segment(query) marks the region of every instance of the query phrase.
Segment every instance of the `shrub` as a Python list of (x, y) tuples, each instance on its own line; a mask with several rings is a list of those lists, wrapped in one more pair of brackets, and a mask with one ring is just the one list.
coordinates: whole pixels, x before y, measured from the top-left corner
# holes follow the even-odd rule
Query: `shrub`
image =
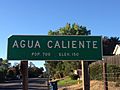
[(73, 80), (77, 80), (79, 77), (79, 75), (73, 74), (69, 76), (71, 77), (70, 78)]
[[(90, 67), (90, 79), (93, 80), (103, 80), (102, 76), (103, 78), (103, 72), (102, 68), (103, 70), (102, 65), (98, 64), (91, 64)], [(117, 81), (119, 79), (120, 75), (120, 67), (116, 65), (112, 65), (108, 64), (107, 67), (107, 79), (110, 81)]]
[(119, 79), (120, 75), (120, 67), (116, 65), (107, 65), (107, 76), (109, 81), (117, 81)]
[(5, 80), (5, 75), (4, 71), (0, 71), (0, 82), (4, 82)]
[(55, 73), (54, 76), (55, 79), (59, 79), (64, 77), (63, 72), (59, 72), (59, 71)]
[(91, 65), (90, 66), (90, 79), (93, 80), (102, 80), (102, 65), (97, 64), (93, 64)]
[(8, 80), (11, 79), (11, 80), (16, 78), (16, 75), (14, 71), (12, 70), (8, 70), (7, 75), (6, 76)]

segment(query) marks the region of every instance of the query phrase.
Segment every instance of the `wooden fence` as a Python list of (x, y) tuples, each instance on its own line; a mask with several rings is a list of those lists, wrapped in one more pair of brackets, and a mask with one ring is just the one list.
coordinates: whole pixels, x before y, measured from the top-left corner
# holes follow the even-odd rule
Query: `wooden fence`
[(103, 56), (103, 60), (100, 60), (96, 62), (93, 63), (95, 64), (103, 64), (103, 62), (107, 63), (108, 64), (120, 65), (120, 55), (115, 55), (117, 56)]

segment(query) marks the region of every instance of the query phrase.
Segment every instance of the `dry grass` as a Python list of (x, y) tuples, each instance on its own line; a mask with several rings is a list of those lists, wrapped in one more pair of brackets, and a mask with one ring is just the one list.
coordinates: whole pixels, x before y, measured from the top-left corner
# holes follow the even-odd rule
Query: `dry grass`
[[(90, 88), (90, 90), (104, 90), (104, 85), (103, 81), (92, 80), (90, 83), (91, 83)], [(116, 82), (108, 82), (108, 90), (120, 90), (120, 87), (116, 87), (115, 84), (116, 86)]]
[[(104, 90), (104, 85), (103, 81), (92, 80), (91, 82), (90, 80), (90, 90)], [(82, 84), (78, 84), (76, 85), (68, 86), (59, 88), (58, 90), (82, 90)], [(108, 82), (108, 90), (120, 90), (120, 87), (117, 87), (115, 86), (116, 82)]]

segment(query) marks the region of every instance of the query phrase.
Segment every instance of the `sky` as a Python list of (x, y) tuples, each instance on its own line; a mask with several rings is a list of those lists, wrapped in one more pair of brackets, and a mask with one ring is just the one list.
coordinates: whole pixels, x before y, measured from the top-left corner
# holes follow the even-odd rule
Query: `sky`
[[(63, 27), (67, 24), (65, 23), (69, 23), (71, 24), (76, 23), (79, 25), (86, 26), (88, 30), (91, 30), (91, 35), (95, 36), (99, 35), (111, 37), (120, 37), (120, 0), (0, 0), (0, 58), (6, 59), (7, 57), (7, 45), (8, 37), (12, 36), (13, 35), (47, 35), (49, 30), (53, 30), (53, 31), (60, 28), (61, 27)], [(39, 61), (33, 62), (36, 66), (40, 67), (44, 66), (44, 61), (38, 60)], [(10, 61), (12, 64), (16, 61)]]

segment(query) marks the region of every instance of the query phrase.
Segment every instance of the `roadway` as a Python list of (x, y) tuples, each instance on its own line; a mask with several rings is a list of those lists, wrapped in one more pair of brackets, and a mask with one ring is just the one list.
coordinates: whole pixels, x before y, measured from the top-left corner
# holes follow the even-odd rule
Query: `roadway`
[[(28, 83), (29, 81), (28, 86), (28, 90), (48, 90), (48, 79), (44, 78), (30, 78), (29, 80), (28, 78)], [(12, 80), (8, 81), (3, 82), (5, 83), (0, 83), (0, 90), (22, 90), (22, 85), (21, 80)]]

